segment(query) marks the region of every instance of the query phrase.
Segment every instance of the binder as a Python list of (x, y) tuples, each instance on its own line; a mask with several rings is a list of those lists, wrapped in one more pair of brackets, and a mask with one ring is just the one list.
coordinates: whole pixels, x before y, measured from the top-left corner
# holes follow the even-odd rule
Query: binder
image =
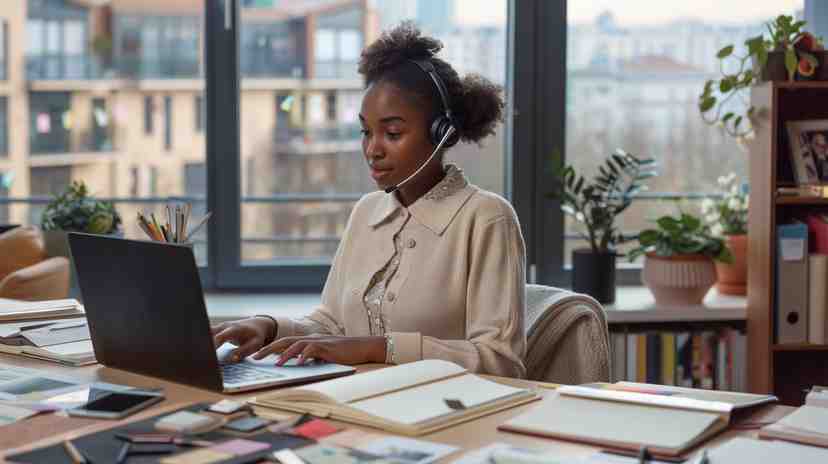
[(783, 344), (794, 343), (806, 343), (808, 339), (808, 304), (809, 294), (808, 283), (809, 279), (808, 242), (808, 229), (806, 224), (802, 223), (778, 225), (777, 229), (778, 236), (777, 256), (775, 322), (777, 343)]

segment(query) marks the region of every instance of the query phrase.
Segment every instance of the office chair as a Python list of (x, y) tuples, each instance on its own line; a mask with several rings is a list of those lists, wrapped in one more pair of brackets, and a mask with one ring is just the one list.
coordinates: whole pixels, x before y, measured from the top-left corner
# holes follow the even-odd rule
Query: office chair
[(525, 361), (528, 379), (563, 384), (578, 384), (594, 382), (608, 382), (610, 378), (610, 361), (608, 328), (604, 311), (601, 305), (591, 297), (561, 289), (540, 285), (526, 285), (527, 329), (527, 351)]

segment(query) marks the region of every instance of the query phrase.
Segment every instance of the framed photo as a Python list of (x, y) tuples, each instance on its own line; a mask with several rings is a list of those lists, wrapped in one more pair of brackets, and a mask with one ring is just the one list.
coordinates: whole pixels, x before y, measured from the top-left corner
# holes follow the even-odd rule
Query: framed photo
[(796, 182), (801, 185), (828, 184), (828, 119), (820, 120), (787, 121), (786, 126), (791, 147), (791, 160)]

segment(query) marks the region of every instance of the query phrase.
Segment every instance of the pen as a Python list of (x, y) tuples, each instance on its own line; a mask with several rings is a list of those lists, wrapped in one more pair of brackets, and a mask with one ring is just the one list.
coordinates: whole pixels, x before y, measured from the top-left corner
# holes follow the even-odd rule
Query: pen
[(120, 450), (116, 459), (116, 464), (120, 464), (122, 463), (126, 460), (129, 453), (130, 448), (131, 444), (130, 442), (125, 442), (122, 446)]
[(638, 463), (641, 464), (646, 464), (649, 459), (649, 455), (646, 446), (642, 446), (639, 451), (638, 456)]
[(189, 242), (192, 237), (205, 225), (207, 221), (210, 217), (212, 213), (208, 212), (192, 230), (187, 236), (185, 240), (185, 242)]
[(70, 440), (64, 440), (63, 443), (65, 449), (72, 459), (74, 464), (85, 464), (88, 462), (84, 455), (82, 455), (78, 449), (74, 445)]

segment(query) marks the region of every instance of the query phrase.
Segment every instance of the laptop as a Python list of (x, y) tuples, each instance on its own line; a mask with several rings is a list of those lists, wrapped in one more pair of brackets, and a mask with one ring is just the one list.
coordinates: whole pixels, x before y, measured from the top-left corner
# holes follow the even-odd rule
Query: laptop
[(355, 373), (354, 367), (329, 363), (313, 362), (300, 366), (293, 363), (279, 367), (275, 366), (276, 356), (272, 355), (258, 361), (249, 358), (237, 363), (226, 362), (234, 346), (226, 344), (216, 350), (211, 332), (198, 271), (192, 247), (158, 242), (132, 240), (80, 233), (68, 233), (68, 240), (86, 313), (92, 343), (97, 360), (103, 365), (221, 392), (230, 393), (325, 379)]

